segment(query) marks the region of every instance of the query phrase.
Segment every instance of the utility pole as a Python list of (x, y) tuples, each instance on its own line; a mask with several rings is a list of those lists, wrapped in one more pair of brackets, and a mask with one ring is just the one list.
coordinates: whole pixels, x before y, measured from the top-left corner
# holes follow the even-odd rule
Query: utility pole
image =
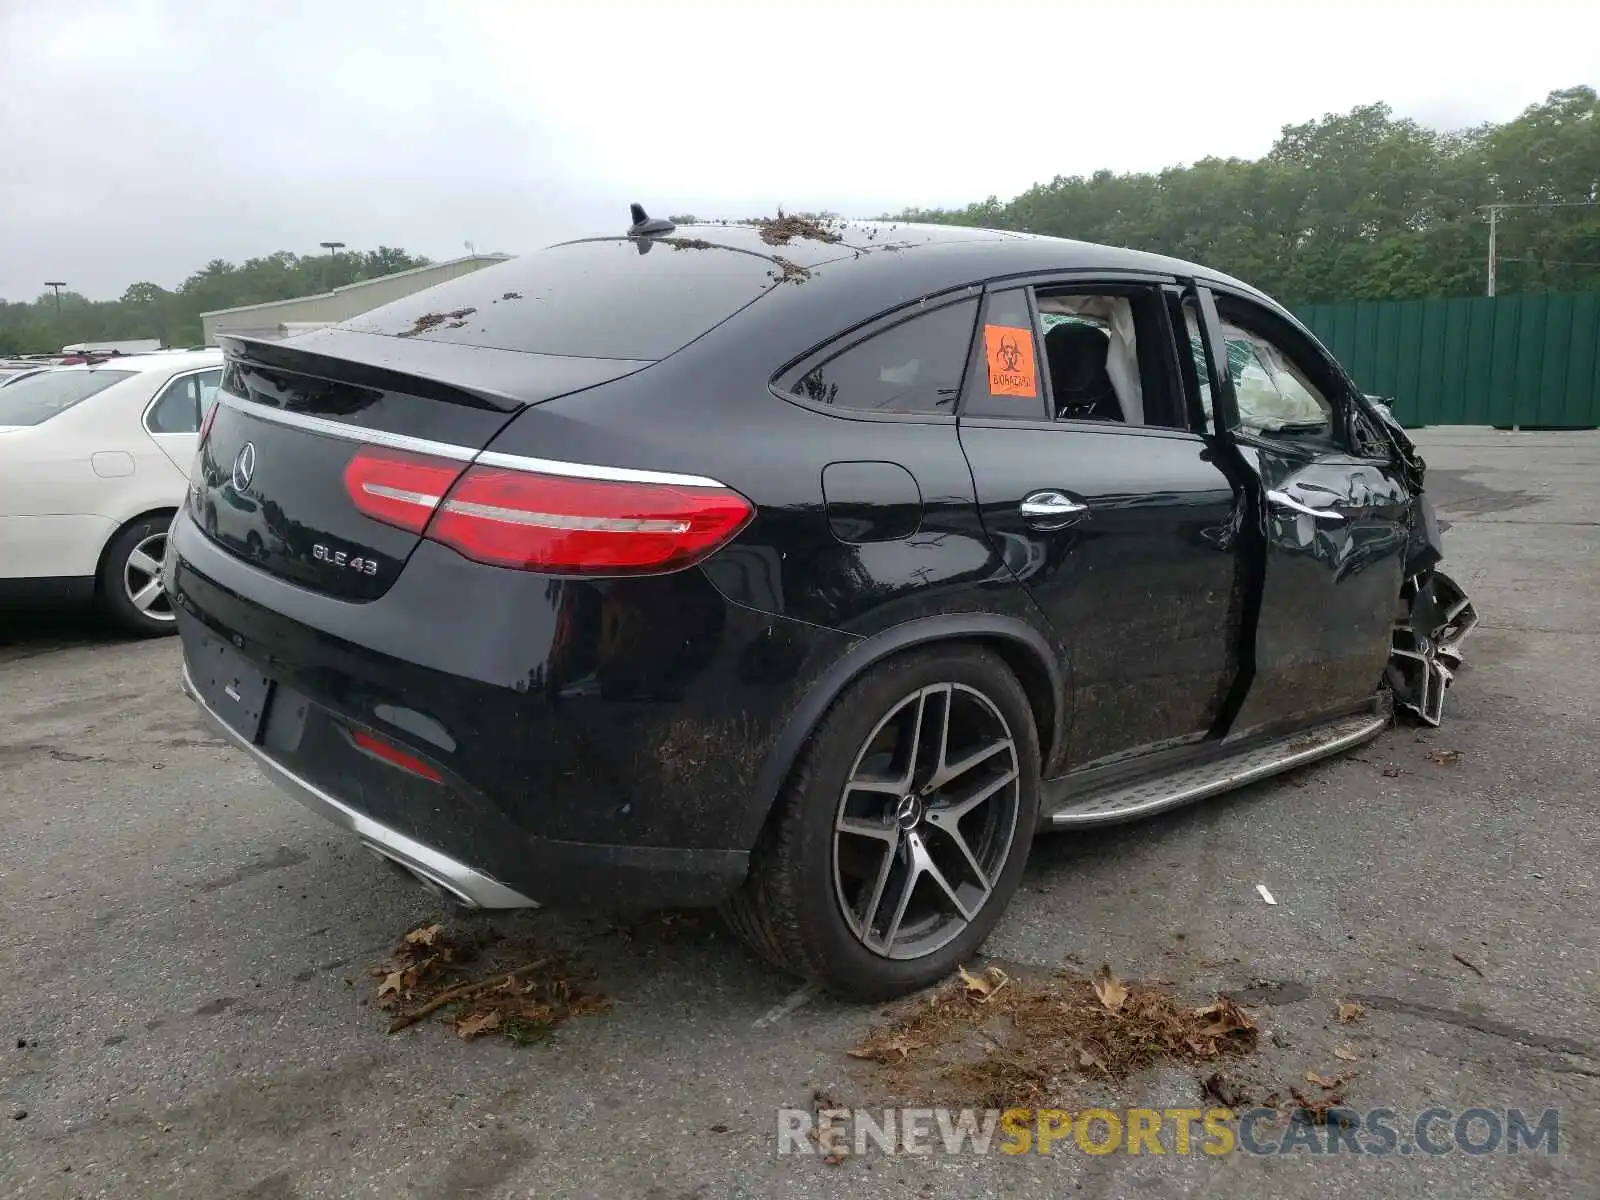
[(1500, 206), (1496, 205), (1487, 205), (1489, 225), (1487, 275), (1487, 296), (1493, 298), (1496, 293), (1497, 247), (1497, 220)]
[(1600, 202), (1594, 199), (1579, 201), (1552, 201), (1502, 202), (1479, 206), (1479, 210), (1488, 213), (1489, 228), (1486, 295), (1493, 298), (1496, 294), (1497, 274), (1497, 219), (1500, 211), (1511, 209), (1540, 209), (1586, 207), (1593, 207)]
[(46, 281), (44, 286), (52, 289), (54, 293), (56, 311), (59, 317), (61, 311), (60, 292), (61, 288), (67, 286), (66, 281)]

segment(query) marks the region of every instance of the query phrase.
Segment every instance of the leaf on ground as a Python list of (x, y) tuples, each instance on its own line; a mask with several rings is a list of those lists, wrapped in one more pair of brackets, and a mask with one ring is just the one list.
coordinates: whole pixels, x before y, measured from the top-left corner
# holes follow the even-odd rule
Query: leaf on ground
[(1455, 749), (1437, 749), (1429, 752), (1427, 756), (1430, 761), (1439, 765), (1448, 765), (1456, 763), (1462, 758), (1462, 751)]
[(1348, 1024), (1358, 1021), (1364, 1016), (1366, 1011), (1363, 1005), (1358, 1002), (1350, 1001), (1340, 1001), (1337, 1006), (1336, 1015), (1338, 1022), (1342, 1024)]
[(980, 1003), (986, 1003), (1010, 981), (1005, 973), (997, 967), (988, 967), (981, 977), (972, 975), (963, 968), (958, 968), (958, 973), (961, 983), (969, 998), (974, 999)]
[(1344, 1061), (1351, 1062), (1356, 1062), (1361, 1061), (1360, 1055), (1350, 1047), (1338, 1047), (1333, 1052), (1336, 1057)]
[[(1298, 1109), (1311, 1124), (1320, 1126), (1328, 1124), (1330, 1114), (1332, 1110), (1343, 1107), (1345, 1103), (1344, 1097), (1337, 1093), (1330, 1093), (1320, 1098), (1313, 1100), (1291, 1085), (1288, 1090)], [(1342, 1114), (1341, 1125), (1346, 1118)]]
[(402, 990), (404, 970), (395, 970), (388, 973), (384, 978), (378, 989), (377, 995), (381, 999), (392, 994), (397, 995)]
[(1254, 1020), (1232, 1000), (1224, 996), (1220, 996), (1211, 1004), (1194, 1010), (1194, 1015), (1209, 1022), (1199, 1032), (1199, 1036), (1210, 1038), (1223, 1038), (1239, 1032), (1248, 1032), (1256, 1029)]
[(404, 941), (407, 945), (432, 947), (444, 933), (444, 926), (438, 922), (430, 925), (415, 928), (404, 935)]
[(1112, 971), (1108, 964), (1103, 964), (1093, 975), (1091, 982), (1095, 992), (1101, 1003), (1108, 1011), (1117, 1012), (1121, 1010), (1127, 999), (1128, 993), (1127, 987)]
[(846, 1053), (851, 1057), (886, 1064), (903, 1061), (914, 1051), (920, 1048), (920, 1044), (903, 1036), (894, 1036), (875, 1038), (870, 1036)]
[(1342, 1077), (1327, 1077), (1313, 1071), (1307, 1071), (1304, 1075), (1305, 1081), (1329, 1090), (1340, 1086), (1343, 1081)]
[(1253, 1102), (1251, 1096), (1236, 1084), (1218, 1071), (1205, 1078), (1201, 1084), (1203, 1097), (1214, 1099), (1226, 1107), (1232, 1109), (1242, 1109), (1250, 1106)]
[(610, 1011), (610, 1001), (607, 997), (594, 993), (582, 993), (576, 997), (569, 1000), (567, 1004), (567, 1016), (593, 1015)]
[(498, 1030), (501, 1023), (501, 1014), (496, 1010), (486, 1012), (477, 1012), (456, 1022), (456, 1028), (458, 1035), (465, 1040)]

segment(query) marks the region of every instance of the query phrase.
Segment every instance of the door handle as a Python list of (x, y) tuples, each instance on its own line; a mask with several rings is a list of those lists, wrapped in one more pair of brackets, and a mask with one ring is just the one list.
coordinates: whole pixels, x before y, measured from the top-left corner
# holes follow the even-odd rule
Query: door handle
[(1077, 502), (1059, 491), (1049, 490), (1031, 493), (1021, 502), (1020, 511), (1025, 521), (1034, 528), (1046, 531), (1061, 529), (1071, 525), (1089, 512), (1088, 506)]
[(1345, 518), (1343, 514), (1330, 509), (1319, 509), (1306, 504), (1282, 490), (1270, 489), (1266, 493), (1268, 501), (1276, 507), (1301, 515), (1309, 516), (1314, 519), (1335, 523), (1343, 522)]

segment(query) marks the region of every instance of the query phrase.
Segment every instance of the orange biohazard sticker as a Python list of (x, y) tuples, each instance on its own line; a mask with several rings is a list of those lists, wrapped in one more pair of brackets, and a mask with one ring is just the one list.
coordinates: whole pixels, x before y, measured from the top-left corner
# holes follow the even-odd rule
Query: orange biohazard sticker
[(984, 331), (990, 395), (1037, 398), (1036, 371), (1032, 332), (1027, 329), (996, 325), (985, 325)]

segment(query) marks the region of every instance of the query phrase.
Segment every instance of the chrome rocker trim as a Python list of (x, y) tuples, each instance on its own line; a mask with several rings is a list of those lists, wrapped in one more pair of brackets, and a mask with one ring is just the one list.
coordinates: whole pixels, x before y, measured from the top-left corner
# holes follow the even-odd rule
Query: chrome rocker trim
[(185, 664), (182, 674), (182, 688), (199, 708), (208, 726), (234, 747), (245, 752), (266, 775), (269, 780), (305, 806), (334, 823), (354, 832), (366, 848), (404, 869), (427, 886), (438, 889), (462, 905), (472, 908), (495, 909), (539, 907), (537, 903), (493, 878), (355, 810), (278, 764), (228, 726), (200, 696)]

